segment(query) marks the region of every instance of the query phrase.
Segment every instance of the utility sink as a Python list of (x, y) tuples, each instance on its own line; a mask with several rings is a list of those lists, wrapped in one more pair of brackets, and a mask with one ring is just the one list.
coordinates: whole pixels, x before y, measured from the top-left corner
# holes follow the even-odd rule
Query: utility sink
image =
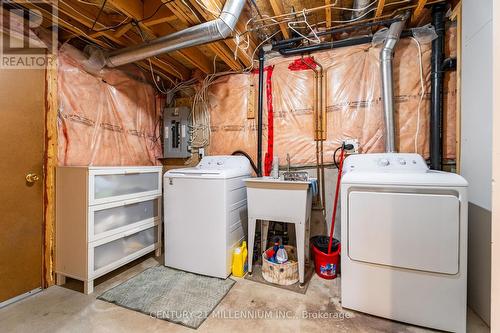
[(308, 220), (310, 214), (312, 199), (312, 184), (316, 179), (310, 179), (305, 181), (285, 180), (282, 178), (259, 177), (244, 179), (247, 189), (247, 201), (249, 218), (253, 215), (263, 219), (286, 222), (297, 221), (298, 218)]
[(247, 189), (248, 223), (248, 241), (249, 247), (248, 258), (249, 272), (252, 273), (252, 266), (255, 232), (257, 220), (261, 220), (261, 237), (262, 247), (266, 248), (267, 231), (269, 226), (269, 221), (275, 221), (295, 224), (296, 242), (297, 246), (299, 277), (299, 282), (302, 287), (304, 280), (305, 255), (309, 248), (309, 228), (311, 212), (312, 196), (312, 186), (314, 179), (299, 181), (279, 179), (268, 177), (257, 177), (244, 179)]

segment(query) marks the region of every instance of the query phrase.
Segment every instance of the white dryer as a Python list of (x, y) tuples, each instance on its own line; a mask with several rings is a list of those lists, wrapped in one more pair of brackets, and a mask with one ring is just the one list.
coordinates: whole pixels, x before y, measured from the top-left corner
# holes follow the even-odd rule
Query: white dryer
[(227, 278), (231, 272), (232, 250), (244, 240), (247, 221), (247, 211), (246, 188), (243, 180), (251, 176), (251, 165), (245, 156), (205, 156), (195, 168), (172, 169), (164, 174), (164, 222), (165, 244), (165, 265), (171, 267), (199, 274), (223, 278)]
[(429, 170), (423, 158), (417, 154), (384, 153), (355, 155), (350, 156), (345, 160), (341, 188), (341, 240), (342, 244), (341, 267), (341, 295), (343, 307), (403, 322), (447, 331), (466, 332), (467, 240), (467, 181), (457, 174)]

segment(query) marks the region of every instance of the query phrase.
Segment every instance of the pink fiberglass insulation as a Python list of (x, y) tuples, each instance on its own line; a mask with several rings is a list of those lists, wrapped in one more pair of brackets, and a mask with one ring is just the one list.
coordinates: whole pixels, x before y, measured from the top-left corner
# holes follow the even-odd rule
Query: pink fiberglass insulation
[[(314, 59), (324, 67), (323, 90), (323, 103), (326, 107), (326, 129), (327, 135), (324, 145), (325, 163), (332, 162), (333, 152), (345, 139), (359, 139), (361, 153), (382, 152), (384, 148), (384, 130), (379, 59), (380, 48), (366, 44), (313, 53)], [(313, 100), (314, 92), (314, 73), (310, 70), (291, 70), (287, 67), (299, 57), (286, 58), (279, 56), (266, 60), (266, 66), (274, 65), (272, 82), (274, 115), (274, 154), (279, 156), (280, 164), (285, 164), (287, 152), (291, 157), (291, 165), (313, 165), (316, 160), (314, 134)], [(421, 95), (419, 55), (416, 43), (408, 38), (404, 38), (396, 45), (394, 63), (394, 80), (396, 143), (399, 152), (418, 152), (425, 157), (429, 156), (430, 60), (431, 44), (421, 44), (423, 68), (424, 92), (419, 111)], [(244, 150), (256, 159), (257, 125), (256, 119), (247, 119), (249, 90), (252, 84), (257, 97), (257, 73), (247, 74), (235, 74), (221, 77), (210, 89), (211, 142), (209, 149), (210, 154), (229, 154), (236, 150)], [(454, 72), (445, 75), (444, 141), (444, 158), (455, 159), (456, 93), (456, 80)], [(456, 47), (455, 28), (449, 28), (447, 35), (447, 55), (453, 55)], [(264, 101), (264, 136), (267, 132), (267, 119), (266, 101)], [(255, 98), (255, 113), (258, 106)], [(267, 145), (264, 137), (263, 148)]]
[(144, 79), (142, 73), (134, 68), (127, 72), (115, 69), (106, 69), (98, 76), (89, 74), (83, 69), (84, 55), (69, 45), (64, 45), (59, 52), (58, 84), (59, 90), (58, 158), (60, 165), (85, 166), (158, 165), (157, 158), (161, 157), (160, 122), (160, 108), (154, 90)]

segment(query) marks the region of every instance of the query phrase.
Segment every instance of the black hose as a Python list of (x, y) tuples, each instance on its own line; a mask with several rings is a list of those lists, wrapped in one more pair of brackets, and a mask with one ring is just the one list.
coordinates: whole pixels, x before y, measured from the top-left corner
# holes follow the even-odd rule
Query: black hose
[(239, 150), (232, 152), (232, 155), (241, 155), (246, 157), (249, 161), (252, 167), (252, 168), (257, 175), (258, 171), (257, 167), (254, 162), (251, 158), (246, 152)]
[(347, 144), (343, 143), (341, 147), (340, 145), (334, 152), (333, 157), (334, 166), (335, 165), (338, 170), (339, 168), (339, 166), (337, 162), (336, 156), (338, 151), (344, 148), (344, 150), (350, 150), (354, 149), (354, 145), (352, 144)]
[(342, 149), (342, 146), (341, 146), (337, 148), (336, 148), (333, 155), (333, 161), (336, 168), (339, 169), (339, 167), (336, 157), (338, 151)]

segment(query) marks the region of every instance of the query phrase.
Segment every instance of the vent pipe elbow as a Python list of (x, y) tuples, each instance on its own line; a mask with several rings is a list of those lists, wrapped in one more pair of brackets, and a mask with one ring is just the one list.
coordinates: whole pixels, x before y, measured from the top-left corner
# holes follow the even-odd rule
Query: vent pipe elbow
[(394, 99), (393, 76), (393, 70), (392, 66), (394, 49), (399, 39), (404, 27), (408, 15), (406, 15), (401, 19), (403, 20), (392, 23), (388, 30), (386, 38), (380, 53), (381, 78), (382, 82), (382, 96), (384, 116), (386, 135), (386, 140), (385, 144), (386, 152), (396, 152), (395, 141), (394, 110)]
[(234, 30), (245, 4), (245, 0), (227, 0), (218, 18), (211, 21), (205, 22), (168, 35), (151, 40), (137, 45), (112, 52), (106, 57), (105, 65), (109, 67), (115, 67), (152, 57), (186, 48), (210, 43), (230, 37)]
[(245, 2), (244, 0), (227, 0), (224, 6), (218, 19), (216, 20), (220, 29), (221, 38), (224, 39), (230, 37), (235, 28), (240, 16), (244, 6)]

